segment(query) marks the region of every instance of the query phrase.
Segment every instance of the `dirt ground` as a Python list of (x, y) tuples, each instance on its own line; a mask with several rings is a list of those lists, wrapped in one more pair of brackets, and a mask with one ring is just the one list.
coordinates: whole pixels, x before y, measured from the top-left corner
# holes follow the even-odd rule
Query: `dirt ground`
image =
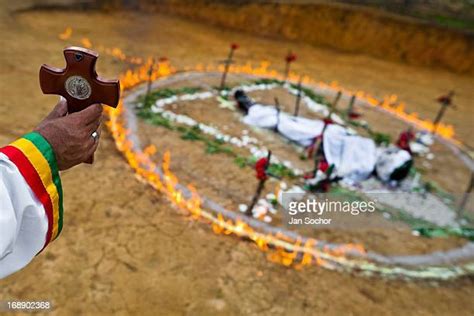
[[(234, 238), (214, 235), (206, 225), (187, 221), (163, 198), (137, 180), (115, 148), (110, 136), (104, 132), (94, 166), (80, 166), (62, 174), (65, 197), (65, 220), (63, 234), (24, 270), (0, 281), (0, 300), (50, 300), (57, 315), (81, 314), (210, 315), (322, 315), (352, 314), (471, 315), (474, 311), (474, 284), (469, 278), (448, 283), (393, 281), (355, 276), (314, 267), (298, 271), (271, 263), (253, 245)], [(289, 46), (298, 52), (302, 62), (295, 64), (295, 68), (325, 81), (337, 80), (345, 86), (367, 90), (376, 95), (396, 93), (422, 116), (432, 117), (437, 105), (431, 100), (454, 85), (459, 92), (458, 110), (447, 112), (446, 121), (455, 124), (460, 138), (474, 145), (471, 137), (473, 110), (470, 103), (474, 96), (471, 78), (450, 73), (394, 64), (362, 56), (355, 56), (288, 42), (258, 38), (209, 27), (166, 16), (124, 13), (29, 12), (9, 17), (1, 10), (0, 105), (0, 143), (5, 144), (33, 128), (52, 109), (57, 97), (41, 95), (37, 72), (42, 62), (58, 66), (65, 64), (60, 50), (66, 45), (56, 37), (67, 25), (74, 28), (73, 40), (86, 36), (95, 43), (110, 47), (117, 46), (132, 54), (167, 56), (178, 66), (193, 65), (198, 62), (214, 62), (225, 56), (229, 41), (237, 41), (244, 47), (237, 53), (240, 60), (260, 60), (265, 58), (278, 64)], [(99, 60), (98, 71), (105, 77), (115, 77), (123, 68), (122, 64), (104, 56)]]

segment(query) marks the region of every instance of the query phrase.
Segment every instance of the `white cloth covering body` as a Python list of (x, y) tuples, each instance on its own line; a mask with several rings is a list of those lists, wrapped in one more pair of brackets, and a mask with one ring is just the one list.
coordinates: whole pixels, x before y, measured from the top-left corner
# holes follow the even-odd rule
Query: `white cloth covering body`
[[(356, 182), (361, 181), (369, 177), (373, 171), (381, 154), (385, 150), (381, 148), (378, 149), (372, 139), (351, 134), (346, 128), (333, 124), (329, 124), (324, 133), (323, 148), (326, 159), (329, 164), (334, 164), (336, 175)], [(320, 120), (315, 120), (299, 117), (295, 117), (283, 112), (278, 112), (274, 106), (269, 106), (256, 104), (249, 108), (248, 114), (242, 120), (246, 124), (263, 128), (275, 129), (276, 125), (278, 124), (277, 130), (286, 138), (306, 147), (312, 144), (315, 137), (320, 136), (324, 127), (324, 122)], [(405, 152), (400, 155), (406, 158), (407, 151), (399, 150)], [(400, 162), (393, 160), (394, 164)]]

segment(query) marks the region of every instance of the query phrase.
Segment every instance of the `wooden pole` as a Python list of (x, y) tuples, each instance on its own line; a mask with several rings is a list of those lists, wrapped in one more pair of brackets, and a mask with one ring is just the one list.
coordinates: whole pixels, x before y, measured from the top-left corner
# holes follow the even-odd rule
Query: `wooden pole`
[(229, 52), (227, 60), (225, 62), (225, 66), (224, 71), (221, 78), (220, 89), (220, 90), (224, 89), (227, 75), (230, 65), (232, 62), (233, 55), (236, 48), (232, 45)]
[[(248, 217), (253, 215), (252, 211), (259, 199), (262, 192), (264, 188), (265, 183), (267, 179), (260, 179), (257, 188), (250, 204), (245, 213)], [(267, 162), (265, 166), (265, 170), (267, 170), (267, 169), (270, 164), (270, 160), (272, 153), (271, 151), (268, 151), (267, 158)]]
[(454, 95), (454, 91), (450, 91), (446, 97), (443, 97), (441, 101), (440, 102), (441, 106), (433, 122), (433, 126), (432, 133), (433, 135), (435, 133), (437, 129), (439, 124), (443, 117), (447, 108), (451, 103), (451, 99)]
[(290, 68), (290, 64), (291, 62), (287, 60), (286, 61), (284, 76), (284, 81), (286, 82), (288, 80)]
[(291, 49), (286, 56), (285, 59), (286, 64), (285, 65), (284, 77), (284, 81), (287, 81), (289, 76), (290, 70), (290, 64), (296, 60), (296, 54), (295, 56), (291, 51)]
[[(316, 141), (314, 147), (314, 163), (313, 176), (315, 177), (319, 166), (320, 158), (319, 152), (321, 147), (325, 131), (328, 125), (329, 125), (327, 121), (325, 119), (324, 125), (322, 130), (321, 135)], [(330, 119), (332, 112), (332, 110), (328, 115), (328, 119)]]
[(275, 132), (278, 132), (278, 127), (280, 120), (280, 114), (281, 110), (278, 98), (276, 97), (274, 98), (275, 104), (275, 105), (277, 113), (277, 120), (276, 125), (274, 129)]
[(355, 94), (351, 96), (346, 114), (346, 115), (348, 118), (353, 111), (353, 109), (356, 98)]
[(148, 73), (147, 89), (145, 99), (148, 101), (149, 96), (151, 92), (152, 77), (155, 61), (154, 57), (151, 61), (150, 67), (149, 67), (148, 71), (147, 75)]
[(469, 197), (473, 190), (474, 186), (474, 172), (471, 172), (471, 177), (470, 182), (465, 192), (460, 204), (458, 208), (457, 215), (458, 218), (462, 218), (462, 217), (464, 214), (464, 210), (467, 203), (469, 199)]
[(296, 99), (294, 114), (295, 117), (297, 117), (299, 113), (300, 104), (302, 91), (302, 77), (300, 77), (298, 84), (298, 93)]
[(449, 104), (443, 103), (442, 103), (440, 108), (435, 119), (433, 123), (433, 126), (432, 133), (435, 133), (440, 122), (445, 113), (446, 109), (448, 105)]
[(332, 104), (333, 109), (336, 109), (337, 105), (340, 100), (342, 95), (342, 91), (339, 90), (337, 93), (337, 94)]

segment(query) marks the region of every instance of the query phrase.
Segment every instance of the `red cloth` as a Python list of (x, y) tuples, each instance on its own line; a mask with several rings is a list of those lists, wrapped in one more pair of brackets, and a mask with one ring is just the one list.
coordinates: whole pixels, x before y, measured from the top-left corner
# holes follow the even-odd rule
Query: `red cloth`
[(267, 158), (261, 158), (255, 163), (256, 177), (257, 179), (262, 181), (267, 179), (268, 177), (266, 172), (267, 164)]

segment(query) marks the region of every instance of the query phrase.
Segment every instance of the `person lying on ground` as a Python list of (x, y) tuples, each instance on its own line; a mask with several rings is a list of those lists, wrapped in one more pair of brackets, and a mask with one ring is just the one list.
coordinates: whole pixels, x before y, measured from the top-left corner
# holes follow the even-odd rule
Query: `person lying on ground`
[(237, 90), (234, 95), (237, 106), (244, 114), (243, 122), (249, 125), (276, 131), (290, 141), (306, 148), (312, 145), (315, 139), (322, 135), (322, 142), (323, 156), (330, 165), (334, 165), (334, 176), (342, 178), (350, 182), (357, 182), (365, 180), (375, 171), (379, 178), (384, 182), (399, 181), (406, 177), (412, 164), (411, 154), (405, 150), (394, 147), (377, 147), (372, 139), (358, 135), (350, 129), (337, 124), (330, 124), (325, 128), (325, 120), (310, 119), (302, 117), (297, 117), (281, 111), (272, 105), (264, 105), (256, 103), (241, 90)]
[(57, 238), (61, 231), (63, 222), (63, 194), (59, 172), (70, 168), (84, 162), (90, 162), (99, 143), (102, 108), (101, 104), (95, 104), (80, 112), (68, 114), (66, 100), (62, 97), (51, 113), (40, 123), (36, 129), (4, 147), (0, 148), (0, 279), (5, 277), (23, 268), (52, 241)]

